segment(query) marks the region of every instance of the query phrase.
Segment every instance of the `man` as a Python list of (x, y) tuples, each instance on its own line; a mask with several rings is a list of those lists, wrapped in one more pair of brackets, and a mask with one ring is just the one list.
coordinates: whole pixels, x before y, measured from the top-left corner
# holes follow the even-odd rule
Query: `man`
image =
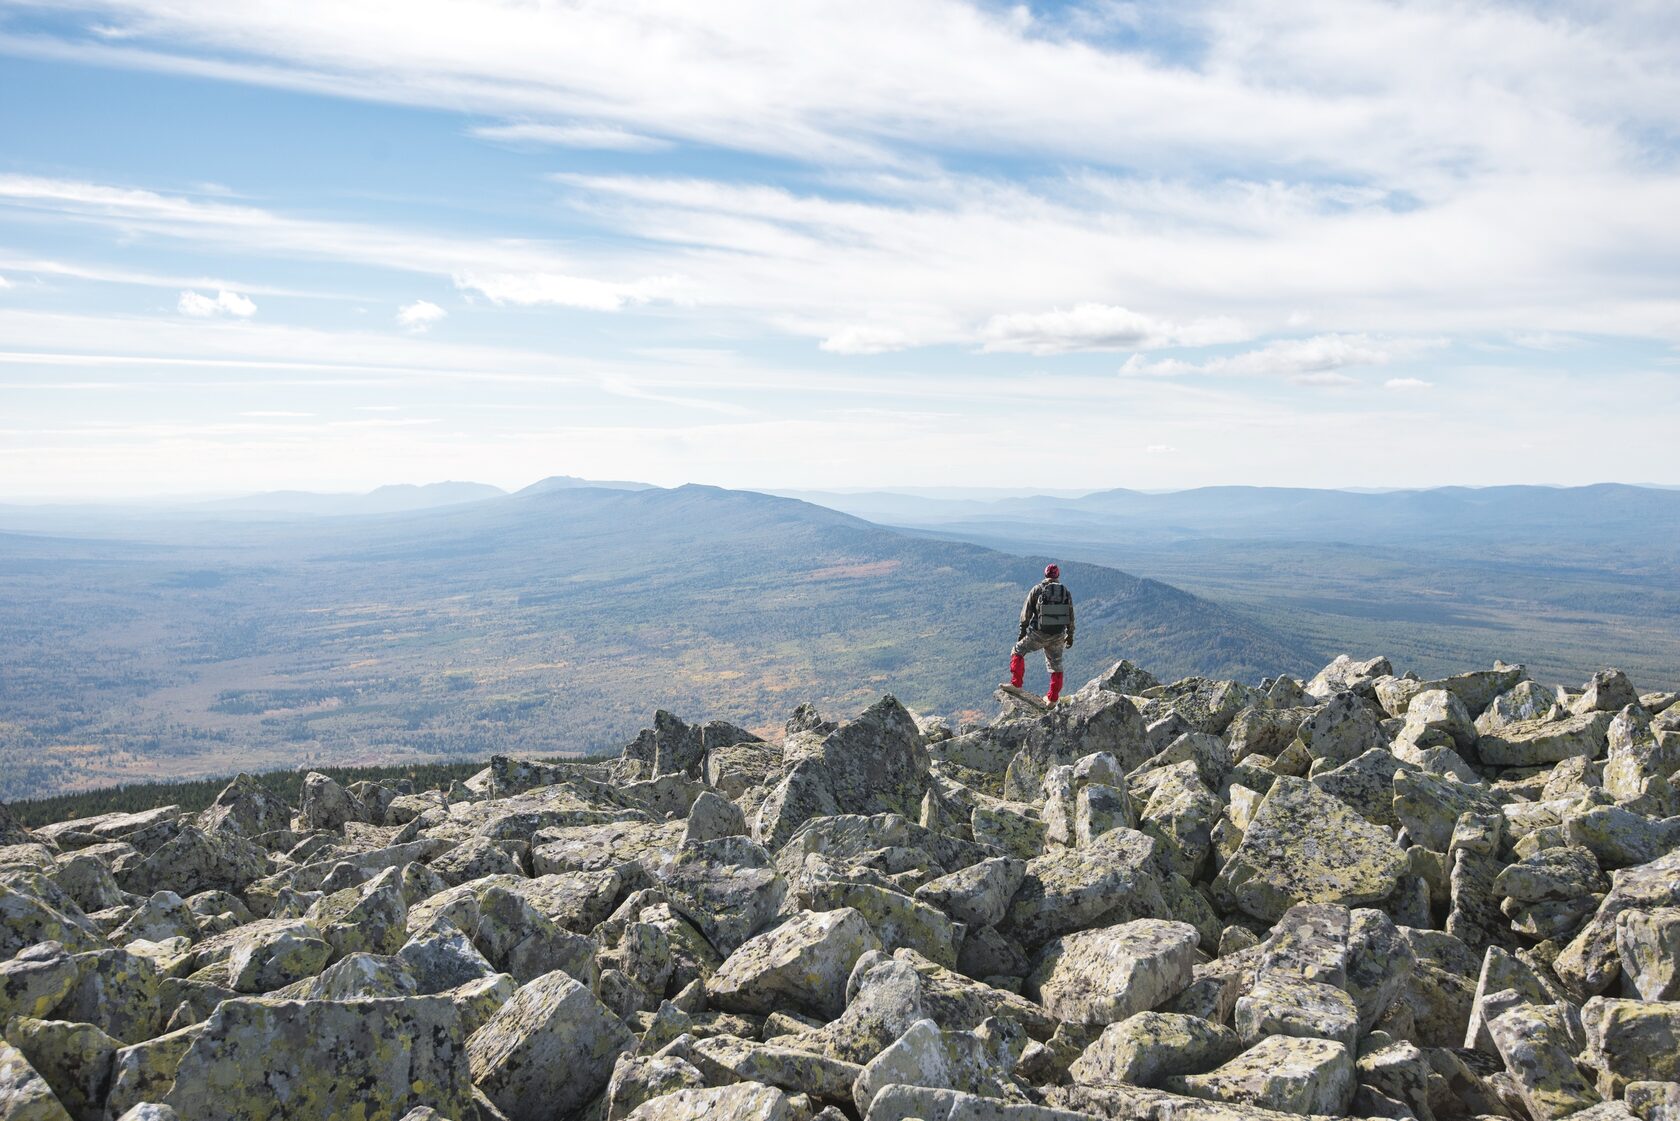
[(1074, 614), (1071, 594), (1060, 582), (1059, 566), (1053, 563), (1044, 568), (1044, 579), (1029, 591), (1021, 612), (1019, 639), (1013, 648), (1010, 664), (1011, 685), (1018, 689), (1022, 687), (1025, 673), (1025, 655), (1042, 649), (1049, 672), (1049, 690), (1044, 700), (1053, 705), (1059, 698), (1063, 683), (1063, 651), (1073, 646)]

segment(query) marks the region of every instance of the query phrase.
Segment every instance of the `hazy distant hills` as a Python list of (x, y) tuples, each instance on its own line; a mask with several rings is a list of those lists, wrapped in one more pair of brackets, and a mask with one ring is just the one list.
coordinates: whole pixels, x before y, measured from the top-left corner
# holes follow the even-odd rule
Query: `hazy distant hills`
[(821, 502), (871, 519), (1007, 549), (1049, 550), (1158, 577), (1263, 619), (1277, 630), (1321, 647), (1381, 651), (1424, 673), (1517, 656), (1547, 680), (1579, 681), (1600, 665), (1618, 665), (1651, 688), (1680, 686), (1680, 490), (1608, 484), (1573, 488), (1515, 486), (1360, 493), (1312, 489), (1217, 487), (1158, 495), (1115, 489), (1075, 498), (1018, 498), (990, 502), (937, 500), (906, 494), (827, 494)]
[(1321, 489), (1222, 486), (1156, 494), (1121, 489), (1096, 492), (1077, 498), (1043, 496), (989, 501), (937, 499), (896, 492), (810, 494), (808, 499), (873, 520), (984, 530), (1005, 526), (1054, 526), (1067, 530), (1096, 529), (1111, 537), (1121, 533), (1158, 541), (1192, 536), (1368, 542), (1445, 538), (1488, 540), (1538, 539), (1599, 542), (1604, 532), (1663, 544), (1659, 534), (1670, 533), (1666, 543), (1680, 551), (1680, 490), (1607, 484), (1570, 488), (1532, 486), (1454, 487), (1376, 493)]
[[(0, 686), (0, 798), (70, 785), (296, 764), (585, 749), (620, 744), (658, 707), (707, 712), (750, 726), (778, 725), (800, 700), (845, 712), (888, 690), (924, 711), (981, 711), (1004, 669), (1021, 599), (1045, 560), (893, 531), (805, 502), (705, 487), (633, 490), (557, 485), (407, 514), (253, 520), (200, 509), (198, 517), (92, 525), (82, 537), (0, 535), (0, 636), (11, 662)], [(1203, 672), (1248, 677), (1313, 668), (1326, 652), (1181, 590), (1099, 565), (1063, 565), (1078, 598), (1080, 627), (1069, 673), (1077, 679), (1124, 655), (1172, 674)]]
[(422, 485), (403, 484), (383, 486), (363, 494), (292, 491), (266, 492), (196, 504), (196, 511), (215, 514), (234, 513), (266, 513), (315, 516), (343, 516), (405, 512), (478, 501), (501, 496), (507, 492), (488, 484), (449, 481)]

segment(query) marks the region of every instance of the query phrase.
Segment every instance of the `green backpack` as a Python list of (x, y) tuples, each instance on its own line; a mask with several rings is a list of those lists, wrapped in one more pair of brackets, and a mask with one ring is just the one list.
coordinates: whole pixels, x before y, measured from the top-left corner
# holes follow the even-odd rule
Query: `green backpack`
[(1058, 582), (1048, 582), (1041, 588), (1038, 604), (1038, 611), (1035, 629), (1043, 633), (1056, 634), (1065, 632), (1072, 619), (1072, 598), (1065, 586)]

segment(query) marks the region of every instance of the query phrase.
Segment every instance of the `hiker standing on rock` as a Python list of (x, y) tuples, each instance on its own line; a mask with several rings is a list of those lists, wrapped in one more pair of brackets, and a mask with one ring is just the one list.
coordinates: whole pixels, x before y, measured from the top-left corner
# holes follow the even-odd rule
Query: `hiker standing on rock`
[(1044, 700), (1053, 704), (1059, 699), (1063, 683), (1063, 651), (1074, 644), (1074, 611), (1071, 593), (1060, 581), (1060, 567), (1052, 562), (1044, 570), (1044, 579), (1029, 591), (1021, 612), (1019, 640), (1014, 646), (1010, 662), (1011, 686), (1019, 690), (1022, 686), (1025, 673), (1025, 656), (1035, 651), (1043, 651), (1049, 674), (1049, 689)]

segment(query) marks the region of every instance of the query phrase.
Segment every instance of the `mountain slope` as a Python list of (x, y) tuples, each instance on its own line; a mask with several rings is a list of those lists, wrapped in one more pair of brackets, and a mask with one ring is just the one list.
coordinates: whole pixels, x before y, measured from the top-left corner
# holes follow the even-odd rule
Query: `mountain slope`
[[(800, 700), (847, 711), (888, 690), (924, 711), (980, 711), (1004, 668), (1021, 599), (1045, 561), (895, 532), (803, 502), (703, 487), (670, 490), (555, 489), (404, 516), (283, 523), (169, 522), (169, 546), (126, 540), (0, 539), (0, 631), (12, 639), (18, 671), (0, 679), (1, 796), (146, 774), (186, 775), (307, 762), (372, 762), (406, 757), (583, 750), (622, 743), (656, 707), (711, 711), (751, 727), (778, 724)], [(1248, 677), (1309, 668), (1323, 654), (1178, 589), (1099, 566), (1066, 563), (1065, 577), (1079, 599), (1079, 639), (1068, 670), (1077, 679), (1124, 655), (1175, 674), (1206, 672)]]
[(1383, 651), (1428, 674), (1515, 655), (1546, 679), (1580, 681), (1599, 666), (1617, 665), (1655, 688), (1680, 684), (1680, 491), (1607, 484), (1572, 488), (1517, 486), (1367, 493), (1287, 488), (1217, 487), (1166, 494), (1108, 490), (1073, 500), (1046, 498), (985, 503), (929, 501), (902, 495), (829, 496), (837, 507), (937, 535), (1006, 549), (1054, 549), (1088, 561), (1147, 573), (1234, 607), (1323, 649)]

